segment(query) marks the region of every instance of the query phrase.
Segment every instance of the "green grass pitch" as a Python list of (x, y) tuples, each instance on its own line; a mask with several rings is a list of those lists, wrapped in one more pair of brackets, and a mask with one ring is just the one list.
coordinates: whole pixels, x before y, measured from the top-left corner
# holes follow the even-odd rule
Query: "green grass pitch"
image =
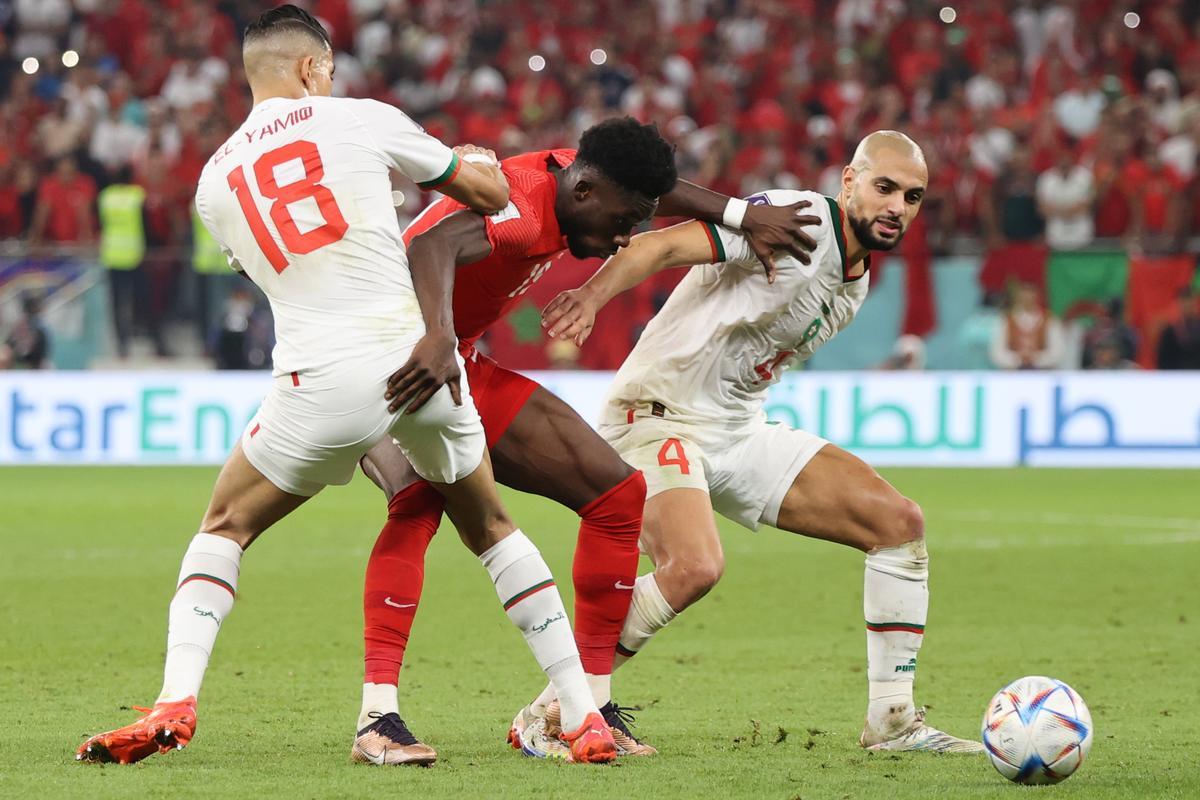
[[(183, 550), (196, 527), (215, 469), (0, 469), (0, 796), (105, 798), (616, 797), (892, 798), (1007, 797), (1200, 797), (1200, 725), (1195, 686), (1200, 652), (1200, 474), (1194, 471), (888, 470), (885, 475), (926, 509), (931, 557), (931, 611), (916, 687), (931, 722), (959, 735), (977, 735), (984, 706), (997, 687), (1024, 674), (1048, 674), (1072, 683), (1090, 705), (1097, 731), (1091, 756), (1078, 774), (1059, 786), (1032, 790), (1010, 785), (981, 756), (867, 755), (855, 745), (866, 701), (860, 554), (766, 529), (755, 535), (722, 522), (728, 565), (723, 583), (617, 675), (615, 696), (623, 705), (642, 705), (637, 731), (662, 751), (660, 757), (596, 768), (528, 760), (503, 745), (508, 720), (543, 684), (523, 643), (503, 615), (484, 571), (446, 528), (431, 546), (426, 588), (402, 680), (402, 714), (441, 757), (434, 769), (354, 767), (348, 759), (361, 682), (360, 595), (364, 565), (383, 513), (382, 497), (361, 477), (350, 487), (330, 490), (265, 536), (244, 559), (238, 603), (218, 642), (201, 700), (199, 732), (189, 748), (130, 767), (76, 765), (71, 754), (84, 736), (134, 719), (125, 706), (151, 704), (159, 687), (167, 605)], [(575, 516), (545, 500), (508, 494), (513, 513), (565, 581), (576, 531)]]

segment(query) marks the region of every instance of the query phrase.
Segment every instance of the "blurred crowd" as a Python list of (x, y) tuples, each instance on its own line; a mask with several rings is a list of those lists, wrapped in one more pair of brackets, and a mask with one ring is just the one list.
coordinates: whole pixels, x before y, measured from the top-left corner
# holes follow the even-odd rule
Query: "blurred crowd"
[[(325, 22), (336, 50), (335, 92), (395, 103), (447, 143), (472, 142), (506, 154), (574, 143), (583, 129), (612, 114), (654, 121), (676, 145), (682, 176), (732, 195), (744, 195), (765, 187), (805, 187), (835, 195), (841, 169), (862, 131), (902, 128), (924, 146), (932, 177), (918, 237), (931, 254), (945, 252), (962, 236), (992, 250), (1030, 241), (1059, 251), (1086, 247), (1098, 237), (1115, 238), (1134, 253), (1183, 252), (1200, 218), (1200, 0), (970, 0), (489, 0), (296, 0)], [(90, 245), (98, 238), (97, 195), (110, 185), (140, 187), (145, 255), (136, 266), (140, 330), (154, 331), (177, 298), (181, 277), (198, 267), (190, 200), (202, 164), (250, 109), (240, 58), (240, 30), (267, 5), (260, 0), (0, 0), (0, 237), (33, 244)], [(220, 299), (199, 314), (210, 341), (222, 315)], [(414, 215), (429, 198), (412, 186), (400, 186)]]

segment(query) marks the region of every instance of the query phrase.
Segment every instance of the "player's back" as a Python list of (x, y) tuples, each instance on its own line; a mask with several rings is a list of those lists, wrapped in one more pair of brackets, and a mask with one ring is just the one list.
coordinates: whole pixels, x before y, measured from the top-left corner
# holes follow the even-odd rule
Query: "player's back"
[[(501, 165), (510, 187), (510, 203), (504, 210), (483, 219), (492, 252), (481, 260), (459, 266), (456, 274), (453, 304), (456, 334), (465, 342), (473, 342), (491, 325), (520, 303), (523, 295), (566, 253), (566, 244), (555, 214), (557, 185), (552, 169), (568, 167), (575, 160), (576, 150), (559, 149), (530, 152), (504, 159)], [(466, 207), (447, 196), (430, 205), (404, 230), (404, 241), (410, 242), (448, 216)]]
[(457, 165), (454, 155), (395, 108), (370, 100), (313, 96), (299, 99), (271, 98), (256, 105), (244, 123), (205, 165), (195, 199), (198, 213), (237, 268), (243, 270), (269, 297), (275, 319), (277, 343), (274, 355), (275, 374), (327, 367), (344, 361), (384, 357), (413, 343), (424, 331), (392, 202), (389, 171), (397, 168), (421, 182)]

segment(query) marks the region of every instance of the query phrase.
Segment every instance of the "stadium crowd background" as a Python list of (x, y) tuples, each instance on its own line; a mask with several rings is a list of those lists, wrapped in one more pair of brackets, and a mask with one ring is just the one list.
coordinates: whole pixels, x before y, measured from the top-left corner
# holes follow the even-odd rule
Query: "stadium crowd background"
[[(956, 300), (990, 314), (989, 361), (999, 368), (1070, 366), (1200, 368), (1200, 292), (1196, 269), (1200, 208), (1200, 8), (1198, 0), (1018, 2), (901, 2), (897, 0), (297, 0), (326, 23), (336, 49), (335, 92), (395, 103), (447, 143), (472, 142), (506, 154), (572, 145), (584, 128), (615, 113), (655, 122), (676, 145), (682, 177), (741, 196), (766, 187), (804, 187), (836, 195), (841, 168), (863, 131), (902, 128), (924, 146), (932, 178), (924, 210), (897, 254), (874, 268), (873, 289), (892, 263), (904, 269), (903, 312), (891, 368), (922, 366), (923, 339), (940, 325), (935, 283), (939, 258), (973, 255), (980, 263), (974, 292)], [(265, 5), (258, 0), (0, 0), (0, 319), (1, 363), (30, 367), (59, 361), (39, 309), (89, 271), (105, 270), (104, 339), (112, 338), (110, 366), (153, 365), (194, 350), (226, 368), (269, 366), (270, 316), (258, 293), (229, 275), (195, 225), (189, 205), (203, 162), (241, 121), (251, 105), (240, 65), (239, 32)], [(527, 303), (486, 343), (512, 367), (615, 368), (679, 275), (664, 276), (614, 302), (583, 351), (541, 339), (536, 309), (562, 289), (577, 286), (589, 272), (563, 261), (536, 283)], [(430, 200), (409, 183), (401, 216), (412, 216)], [(132, 198), (141, 206), (138, 231), (118, 211)]]

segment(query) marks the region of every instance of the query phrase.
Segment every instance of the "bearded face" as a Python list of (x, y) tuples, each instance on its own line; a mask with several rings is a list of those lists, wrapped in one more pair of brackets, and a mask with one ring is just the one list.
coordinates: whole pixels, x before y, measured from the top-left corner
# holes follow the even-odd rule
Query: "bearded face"
[(851, 228), (860, 244), (869, 250), (884, 251), (893, 249), (902, 239), (909, 225), (919, 212), (927, 182), (927, 171), (923, 161), (904, 153), (885, 151), (874, 156), (871, 161), (858, 169), (848, 168), (844, 178), (846, 193), (846, 213)]

